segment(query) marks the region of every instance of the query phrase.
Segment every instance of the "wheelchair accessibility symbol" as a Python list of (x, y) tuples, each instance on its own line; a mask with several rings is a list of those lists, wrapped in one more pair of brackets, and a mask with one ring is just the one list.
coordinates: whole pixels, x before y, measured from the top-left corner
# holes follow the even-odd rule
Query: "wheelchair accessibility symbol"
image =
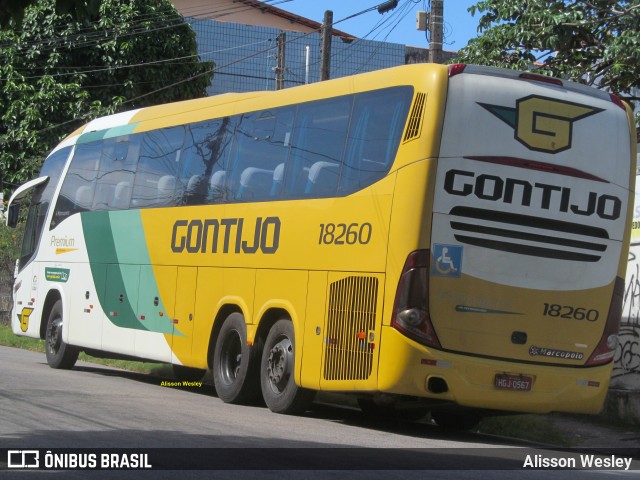
[(452, 277), (460, 277), (461, 273), (463, 246), (435, 244), (433, 252), (433, 260), (431, 272), (434, 275)]

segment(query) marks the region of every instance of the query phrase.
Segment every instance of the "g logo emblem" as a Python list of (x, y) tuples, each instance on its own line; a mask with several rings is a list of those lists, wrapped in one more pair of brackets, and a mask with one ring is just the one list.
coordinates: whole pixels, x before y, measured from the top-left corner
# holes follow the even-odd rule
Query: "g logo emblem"
[(516, 108), (504, 107), (480, 103), (481, 106), (510, 126), (515, 129), (514, 138), (531, 150), (555, 154), (571, 148), (573, 123), (604, 110), (580, 104), (534, 95), (516, 100)]
[(18, 316), (19, 322), (20, 320), (20, 325), (22, 332), (26, 332), (28, 328), (29, 324), (29, 318), (32, 313), (34, 309), (32, 308), (24, 307), (21, 312)]

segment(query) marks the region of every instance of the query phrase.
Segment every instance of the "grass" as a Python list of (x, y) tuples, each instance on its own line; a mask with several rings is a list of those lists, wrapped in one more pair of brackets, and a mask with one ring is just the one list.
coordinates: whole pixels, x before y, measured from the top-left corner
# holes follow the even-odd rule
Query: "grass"
[(44, 352), (44, 341), (25, 337), (21, 337), (14, 335), (10, 327), (6, 325), (0, 325), (0, 345), (40, 352)]
[[(125, 370), (165, 377), (172, 377), (172, 373), (171, 366), (160, 363), (152, 363), (122, 360), (96, 358), (88, 355), (83, 352), (79, 356), (79, 360), (108, 366)], [(44, 353), (45, 351), (44, 340), (25, 337), (21, 337), (14, 335), (10, 327), (6, 325), (0, 325), (0, 345)]]
[(523, 414), (483, 418), (477, 430), (479, 433), (503, 436), (564, 447), (572, 446), (573, 442), (555, 427), (552, 417), (547, 415)]

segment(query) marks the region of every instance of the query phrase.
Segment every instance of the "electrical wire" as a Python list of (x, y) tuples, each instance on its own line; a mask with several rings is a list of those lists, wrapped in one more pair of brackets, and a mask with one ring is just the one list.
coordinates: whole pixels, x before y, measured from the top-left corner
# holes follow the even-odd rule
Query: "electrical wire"
[[(92, 22), (89, 27), (83, 27), (70, 36), (56, 36), (42, 40), (14, 42), (0, 44), (0, 49), (12, 47), (21, 50), (36, 46), (41, 53), (45, 53), (51, 50), (67, 47), (72, 44), (74, 49), (94, 47), (98, 45), (115, 39), (127, 38), (142, 33), (151, 33), (172, 28), (183, 27), (185, 24), (183, 16), (175, 10), (171, 11), (159, 11), (161, 12), (140, 15), (130, 22), (130, 30), (123, 35), (116, 26), (110, 29), (95, 30), (101, 21)], [(237, 3), (238, 6), (209, 10), (187, 16), (191, 18), (205, 18), (214, 20), (226, 16), (252, 10), (253, 6)], [(25, 33), (25, 29), (15, 34), (19, 37)], [(58, 32), (63, 32), (67, 27), (60, 26)], [(288, 2), (292, 0), (280, 0), (276, 3)]]
[[(120, 105), (129, 105), (149, 96), (193, 80), (202, 76), (217, 72), (223, 69), (263, 54), (277, 48), (277, 46), (271, 46), (241, 58), (232, 61), (224, 65), (214, 67), (212, 70), (193, 75), (173, 83), (124, 101)], [(39, 133), (55, 129), (71, 123), (75, 123), (84, 120), (93, 116), (94, 112), (90, 112), (78, 118), (44, 128), (38, 131)], [(380, 4), (369, 8), (348, 16), (333, 23), (333, 26), (378, 8)], [(303, 38), (318, 32), (321, 29), (317, 29), (310, 32), (306, 33), (291, 40), (286, 41), (285, 44), (294, 41), (298, 41)], [(399, 23), (398, 21), (393, 28), (396, 28)], [(290, 0), (282, 0), (278, 3), (284, 2)], [(414, 0), (407, 0), (407, 2), (414, 2)]]
[[(97, 73), (105, 71), (112, 71), (122, 69), (152, 66), (156, 66), (160, 64), (181, 65), (193, 64), (193, 62), (174, 62), (177, 60), (181, 60), (190, 58), (194, 59), (200, 57), (253, 46), (265, 43), (271, 41), (269, 39), (219, 50), (215, 50), (197, 54), (160, 60), (128, 65), (124, 65), (104, 67), (93, 67), (81, 70), (71, 72), (47, 74), (43, 75), (22, 77), (23, 80), (30, 80), (48, 77), (52, 78), (73, 75), (80, 75), (93, 73)], [(86, 67), (53, 67), (58, 69), (81, 68)], [(8, 81), (8, 78), (0, 78), (0, 81)], [(16, 69), (16, 71), (24, 70), (26, 69)]]

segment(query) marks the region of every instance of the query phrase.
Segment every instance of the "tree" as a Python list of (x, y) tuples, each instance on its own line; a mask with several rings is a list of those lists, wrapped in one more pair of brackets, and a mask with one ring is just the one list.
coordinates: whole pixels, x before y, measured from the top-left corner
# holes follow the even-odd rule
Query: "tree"
[(459, 52), (456, 61), (506, 67), (543, 73), (608, 89), (631, 101), (640, 100), (637, 91), (640, 86), (640, 1), (589, 0), (484, 0), (469, 8), (472, 15), (482, 11), (478, 29), (481, 34)]
[[(56, 9), (58, 13), (69, 13), (73, 15), (75, 19), (82, 20), (86, 19), (97, 14), (99, 7), (100, 0), (56, 0)], [(12, 20), (19, 23), (23, 16), (26, 8), (33, 4), (37, 3), (37, 0), (0, 0), (0, 26), (6, 26)]]
[(206, 87), (210, 85), (213, 63), (199, 61), (194, 33), (168, 0), (102, 0), (97, 16), (90, 22), (75, 21), (70, 13), (56, 14), (56, 0), (40, 0), (26, 9), (21, 23), (10, 21), (8, 26), (0, 31), (0, 171), (5, 182), (20, 184), (34, 175), (47, 152), (62, 138), (89, 119), (105, 114), (154, 104), (195, 98), (206, 95)]

